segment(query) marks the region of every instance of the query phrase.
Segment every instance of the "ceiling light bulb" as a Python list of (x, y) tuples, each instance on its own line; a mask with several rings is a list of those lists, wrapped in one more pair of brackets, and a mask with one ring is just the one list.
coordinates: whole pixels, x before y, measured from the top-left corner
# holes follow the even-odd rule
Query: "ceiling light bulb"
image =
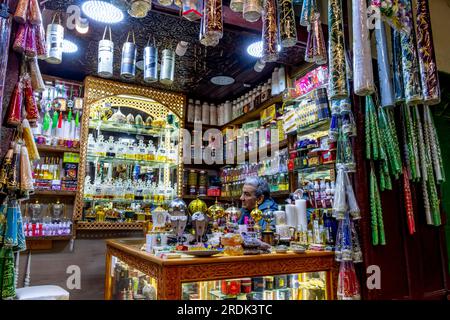
[(78, 51), (78, 46), (70, 40), (64, 39), (63, 42), (63, 52), (66, 53), (74, 53)]
[(82, 6), (82, 10), (86, 16), (98, 22), (111, 24), (120, 22), (124, 19), (124, 15), (122, 11), (118, 8), (112, 4), (104, 1), (91, 0), (83, 3)]
[[(251, 56), (258, 58), (261, 58), (262, 56), (262, 41), (256, 41), (248, 46), (247, 49), (247, 53)], [(279, 52), (281, 51), (281, 47), (278, 43), (277, 47), (277, 51)]]
[(89, 30), (89, 22), (87, 19), (83, 19), (81, 18), (76, 20), (75, 27), (76, 31), (81, 34), (86, 34)]

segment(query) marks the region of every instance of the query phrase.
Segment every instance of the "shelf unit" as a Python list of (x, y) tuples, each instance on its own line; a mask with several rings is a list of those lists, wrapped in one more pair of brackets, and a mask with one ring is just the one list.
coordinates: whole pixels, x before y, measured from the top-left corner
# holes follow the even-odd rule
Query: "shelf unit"
[(142, 230), (143, 232), (145, 226), (145, 222), (140, 222), (136, 221), (132, 222), (109, 222), (105, 221), (101, 222), (97, 221), (93, 222), (85, 221), (77, 221), (76, 226), (76, 230), (132, 230)]
[(59, 153), (70, 152), (75, 153), (79, 153), (80, 151), (79, 147), (73, 148), (64, 147), (58, 146), (40, 145), (37, 145), (37, 148), (39, 152)]
[(140, 126), (128, 124), (109, 124), (106, 122), (95, 120), (89, 120), (89, 129), (95, 130), (100, 129), (100, 131), (116, 132), (120, 133), (153, 136), (159, 137), (162, 134), (168, 132), (166, 131), (173, 132), (177, 129), (171, 127), (162, 127), (144, 126), (146, 125)]
[(136, 163), (144, 166), (158, 168), (173, 168), (178, 166), (177, 164), (169, 162), (159, 161), (147, 160), (127, 159), (114, 157), (102, 156), (91, 155), (87, 155), (86, 158), (87, 161), (95, 161), (117, 163), (136, 164)]
[(77, 193), (76, 191), (70, 191), (52, 190), (35, 190), (34, 194), (31, 195), (34, 196), (60, 196), (75, 197)]
[(59, 241), (70, 240), (74, 237), (71, 235), (55, 235), (51, 236), (26, 236), (26, 240), (29, 241), (45, 240), (54, 241)]

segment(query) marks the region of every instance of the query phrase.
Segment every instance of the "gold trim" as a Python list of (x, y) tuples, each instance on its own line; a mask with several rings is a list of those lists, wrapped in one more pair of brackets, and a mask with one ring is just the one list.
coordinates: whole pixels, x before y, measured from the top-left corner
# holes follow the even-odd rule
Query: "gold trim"
[[(84, 183), (86, 167), (87, 147), (87, 142), (89, 130), (89, 116), (92, 108), (93, 109), (101, 103), (108, 102), (115, 106), (125, 106), (134, 108), (144, 112), (154, 117), (165, 117), (170, 111), (178, 117), (180, 126), (179, 132), (177, 186), (177, 191), (179, 198), (182, 193), (182, 174), (183, 170), (182, 151), (182, 134), (184, 126), (184, 113), (186, 102), (186, 96), (182, 94), (166, 91), (158, 90), (153, 88), (124, 83), (89, 76), (84, 79), (85, 96), (84, 97), (84, 107), (81, 127), (80, 148), (80, 158), (78, 182), (78, 190), (75, 201), (74, 214), (73, 219), (76, 223), (82, 219), (83, 205)], [(90, 228), (83, 222), (80, 229), (109, 229), (102, 224), (94, 224)], [(141, 98), (149, 99), (152, 101), (146, 101)]]

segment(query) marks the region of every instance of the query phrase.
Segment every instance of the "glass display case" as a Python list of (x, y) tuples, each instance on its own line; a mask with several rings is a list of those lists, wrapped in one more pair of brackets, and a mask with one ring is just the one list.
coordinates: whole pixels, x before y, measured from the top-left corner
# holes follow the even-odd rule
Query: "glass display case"
[(300, 273), (243, 278), (212, 281), (207, 281), (192, 283), (186, 283), (182, 285), (182, 299), (185, 300), (325, 300), (328, 298), (326, 292), (326, 272), (312, 272), (310, 273)]
[[(164, 207), (179, 194), (179, 175), (181, 163), (179, 155), (181, 151), (180, 139), (183, 126), (182, 116), (184, 101), (184, 96), (161, 92), (141, 87), (88, 77), (85, 83), (86, 116), (83, 120), (80, 171), (85, 173), (79, 179), (80, 190), (77, 196), (77, 208), (76, 217), (79, 222), (77, 229), (110, 227), (113, 223), (116, 229), (121, 225), (133, 229), (142, 229), (142, 222), (150, 220), (151, 212), (158, 207)], [(105, 89), (98, 100), (98, 86)]]

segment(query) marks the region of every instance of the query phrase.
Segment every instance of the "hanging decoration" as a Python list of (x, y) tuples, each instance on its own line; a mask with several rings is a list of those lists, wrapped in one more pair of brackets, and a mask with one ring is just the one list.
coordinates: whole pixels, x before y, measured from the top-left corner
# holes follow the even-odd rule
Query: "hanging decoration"
[(163, 6), (171, 6), (173, 2), (173, 0), (158, 0), (158, 3)]
[[(114, 48), (114, 44), (112, 40), (111, 32), (111, 28), (108, 26), (106, 26), (103, 35), (102, 40), (99, 41), (98, 50), (98, 63), (97, 74), (102, 77), (108, 78), (113, 76), (113, 70)], [(109, 27), (109, 39), (105, 39), (106, 32)]]
[(32, 87), (34, 92), (42, 92), (45, 90), (45, 86), (40, 70), (38, 63), (38, 61), (36, 57), (28, 59), (28, 66), (31, 79), (31, 81)]
[(164, 49), (162, 52), (161, 70), (160, 73), (160, 82), (166, 85), (168, 85), (172, 84), (174, 80), (175, 70), (175, 53), (173, 50), (169, 49)]
[(201, 20), (200, 31), (200, 41), (203, 45), (208, 46), (216, 46), (219, 42), (219, 41), (223, 36), (223, 25), (222, 4), (222, 0), (203, 0), (203, 16)]
[(440, 103), (440, 87), (433, 42), (430, 13), (428, 1), (422, 0), (417, 0), (416, 21), (417, 29), (417, 44), (421, 83), (423, 91), (423, 103), (429, 105), (434, 105)]
[(182, 0), (182, 13), (183, 17), (190, 21), (194, 21), (200, 19), (202, 15), (201, 13), (202, 5), (202, 1), (204, 0)]
[(414, 28), (413, 15), (412, 11), (411, 0), (401, 0), (405, 7), (405, 14), (408, 18), (406, 21), (405, 30), (400, 34), (402, 53), (402, 62), (403, 78), (405, 94), (405, 100), (408, 105), (420, 104), (423, 99), (421, 89), (420, 79), (419, 64), (416, 49), (416, 42)]
[(313, 41), (313, 58), (314, 62), (318, 65), (322, 65), (327, 63), (327, 53), (325, 44), (325, 40), (323, 34), (319, 11), (314, 11), (313, 15), (311, 29), (312, 27)]
[(278, 58), (278, 54), (277, 47), (278, 43), (277, 39), (278, 37), (277, 22), (276, 8), (275, 3), (276, 0), (265, 0), (264, 3), (262, 23), (262, 54), (261, 61), (265, 63), (268, 62), (275, 62)]
[(300, 15), (300, 21), (299, 23), (301, 26), (308, 27), (310, 26), (310, 22), (311, 10), (312, 5), (311, 4), (312, 0), (304, 0), (302, 4), (302, 9)]
[(33, 25), (39, 25), (43, 23), (41, 12), (39, 7), (39, 3), (38, 0), (29, 0), (28, 15), (29, 24), (30, 23)]
[(410, 184), (408, 173), (406, 167), (403, 167), (403, 189), (405, 205), (404, 206), (406, 210), (407, 221), (409, 234), (411, 235), (415, 233), (415, 225), (414, 214)]
[(381, 107), (391, 107), (395, 106), (394, 94), (392, 84), (391, 70), (388, 51), (385, 26), (382, 20), (380, 24), (379, 28), (375, 28), (375, 33), (377, 53), (377, 57), (378, 71), (380, 81), (380, 85)]
[(153, 40), (153, 45), (149, 45), (149, 41), (144, 49), (144, 58), (143, 56), (144, 64), (144, 81), (148, 83), (154, 82), (158, 81), (158, 49), (157, 49), (155, 40)]
[(397, 30), (401, 30), (403, 27), (402, 21), (401, 21), (399, 12), (403, 7), (399, 0), (371, 0), (370, 5), (377, 8), (381, 14), (381, 18), (389, 24), (393, 29)]
[[(122, 78), (130, 80), (135, 77), (136, 69), (136, 60), (137, 50), (135, 42), (135, 38), (134, 31), (128, 32), (127, 38), (125, 43), (123, 44), (122, 51), (121, 66), (121, 70), (120, 74)], [(128, 41), (131, 33), (133, 42)]]
[(28, 6), (29, 0), (19, 0), (17, 3), (16, 9), (14, 15), (14, 20), (19, 23), (21, 24), (25, 24), (27, 20), (28, 12)]
[[(11, 30), (12, 21), (13, 19), (11, 15), (7, 12), (8, 17), (0, 17), (0, 115), (3, 115), (3, 104), (4, 82), (6, 77), (7, 65), (8, 61), (10, 44)], [(2, 3), (4, 9), (8, 10), (8, 1)]]
[(375, 245), (385, 245), (386, 243), (384, 229), (384, 224), (382, 214), (381, 200), (379, 192), (378, 185), (373, 166), (373, 163), (371, 163), (370, 182), (370, 203), (371, 215), (372, 237), (372, 243), (375, 247)]
[(285, 48), (295, 46), (297, 42), (297, 33), (295, 21), (295, 17), (293, 5), (291, 0), (278, 0), (278, 22), (279, 34), (280, 42), (281, 46)]
[[(47, 36), (46, 40), (47, 50), (47, 55), (46, 62), (54, 64), (60, 64), (62, 61), (63, 46), (64, 34), (64, 28), (61, 24), (61, 19), (59, 14), (55, 14), (53, 17), (52, 21), (47, 27)], [(56, 15), (58, 15), (58, 23), (55, 22)]]
[(261, 16), (262, 8), (261, 4), (261, 0), (244, 0), (243, 7), (243, 17), (246, 21), (251, 22), (255, 22), (259, 20)]
[(391, 35), (392, 59), (393, 71), (393, 78), (395, 103), (401, 103), (405, 101), (405, 98), (403, 85), (402, 62), (402, 53), (400, 37), (400, 32), (392, 28)]
[(375, 90), (372, 66), (372, 61), (370, 44), (369, 31), (367, 25), (367, 5), (365, 0), (353, 0), (352, 5), (353, 31), (353, 69), (354, 91), (355, 94), (361, 96), (366, 96), (372, 94)]
[(131, 0), (130, 6), (127, 12), (131, 16), (135, 18), (142, 18), (146, 17), (152, 6), (152, 1), (150, 0)]
[(234, 12), (243, 12), (244, 2), (246, 1), (242, 0), (231, 0), (229, 5), (230, 9)]
[(341, 99), (345, 98), (349, 95), (346, 78), (346, 70), (345, 47), (342, 12), (342, 7), (341, 0), (330, 0), (328, 3), (328, 34), (329, 38), (328, 42), (329, 66), (329, 79), (328, 92), (330, 100)]
[(23, 95), (23, 85), (21, 81), (18, 81), (16, 84), (12, 94), (10, 100), (8, 111), (6, 118), (6, 123), (11, 126), (18, 126), (21, 122), (22, 113)]

